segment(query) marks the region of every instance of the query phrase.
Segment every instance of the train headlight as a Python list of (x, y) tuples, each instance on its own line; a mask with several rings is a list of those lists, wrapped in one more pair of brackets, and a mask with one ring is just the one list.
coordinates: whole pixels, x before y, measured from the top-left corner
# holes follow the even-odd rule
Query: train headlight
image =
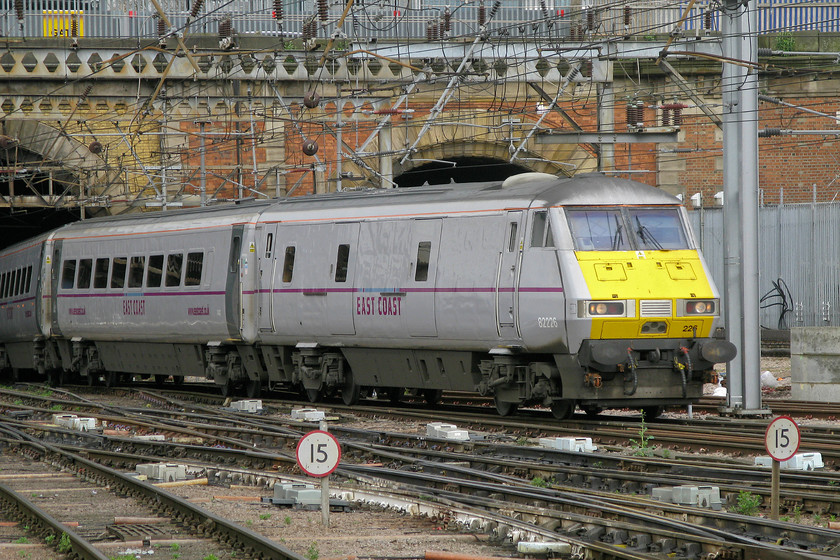
[(626, 316), (626, 306), (624, 301), (587, 301), (581, 307), (584, 312), (581, 316), (588, 317), (622, 317)]
[(681, 316), (718, 316), (718, 299), (711, 299), (709, 300), (680, 300), (677, 307), (682, 311)]

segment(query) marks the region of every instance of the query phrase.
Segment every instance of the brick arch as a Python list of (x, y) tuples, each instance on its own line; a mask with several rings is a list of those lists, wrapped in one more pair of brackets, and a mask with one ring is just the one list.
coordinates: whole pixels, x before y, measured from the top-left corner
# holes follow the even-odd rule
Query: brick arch
[[(439, 143), (419, 147), (415, 153), (403, 164), (399, 164), (401, 157), (395, 158), (393, 170), (395, 177), (421, 166), (428, 162), (421, 160), (446, 160), (454, 158), (486, 158), (508, 163), (510, 159), (510, 144), (500, 142), (486, 142), (460, 141)], [(512, 163), (533, 172), (540, 172), (570, 176), (574, 175), (574, 168), (556, 163), (547, 155), (534, 153), (528, 150), (522, 150), (519, 158)], [(577, 146), (572, 146), (568, 151), (570, 156)]]

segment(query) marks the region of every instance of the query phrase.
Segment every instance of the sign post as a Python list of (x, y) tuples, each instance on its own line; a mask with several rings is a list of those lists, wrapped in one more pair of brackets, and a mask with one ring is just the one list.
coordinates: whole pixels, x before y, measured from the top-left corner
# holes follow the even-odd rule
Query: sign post
[(793, 457), (798, 450), (800, 443), (800, 432), (798, 426), (792, 418), (785, 416), (780, 416), (773, 419), (768, 426), (765, 435), (765, 448), (772, 459), (771, 490), (771, 519), (778, 520), (779, 516), (780, 486), (780, 463)]
[(337, 439), (331, 434), (327, 432), (327, 422), (321, 422), (319, 430), (314, 430), (306, 434), (300, 439), (296, 448), (296, 459), (298, 465), (307, 475), (321, 479), (321, 500), (322, 522), (325, 527), (329, 527), (329, 476), (337, 467), (340, 461), (341, 449)]

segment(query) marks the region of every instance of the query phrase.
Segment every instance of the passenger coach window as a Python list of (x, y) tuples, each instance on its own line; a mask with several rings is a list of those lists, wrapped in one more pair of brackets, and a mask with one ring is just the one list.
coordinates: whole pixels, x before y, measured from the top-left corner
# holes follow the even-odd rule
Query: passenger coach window
[(295, 259), (295, 246), (287, 246), (285, 252), (283, 272), (283, 282), (287, 283), (292, 281)]
[(7, 279), (6, 273), (0, 273), (0, 298), (6, 297), (5, 296), (5, 291), (6, 287)]
[(26, 272), (26, 280), (24, 285), (25, 287), (25, 292), (23, 293), (29, 293), (30, 289), (31, 289), (32, 271), (32, 267), (31, 265), (27, 267)]
[(203, 253), (199, 252), (195, 252), (193, 253), (189, 253), (187, 257), (187, 268), (185, 278), (185, 286), (195, 286), (200, 285), (203, 265)]
[(427, 241), (418, 243), (417, 258), (417, 263), (415, 273), (415, 281), (427, 281), (429, 268), (431, 242)]
[(165, 286), (170, 287), (179, 286), (181, 280), (183, 260), (183, 254), (170, 254), (167, 259), (166, 276)]
[(267, 234), (266, 243), (265, 258), (271, 258), (273, 239), (273, 233), (269, 233)]
[(92, 259), (80, 259), (77, 283), (77, 289), (89, 289), (92, 276)]
[(15, 272), (15, 287), (14, 294), (12, 295), (16, 296), (20, 295), (21, 280), (21, 276), (22, 270), (18, 268)]
[(131, 258), (129, 266), (128, 285), (129, 288), (137, 288), (142, 286), (143, 276), (145, 265), (145, 256), (136, 256)]
[(94, 272), (94, 288), (99, 289), (106, 288), (107, 284), (110, 261), (106, 258), (101, 258), (96, 260)]
[(146, 287), (153, 287), (157, 288), (161, 286), (164, 257), (163, 255), (151, 255), (149, 258), (149, 264), (147, 272), (146, 283)]
[(113, 260), (110, 288), (125, 288), (125, 280), (128, 260), (127, 257), (118, 257)]
[(534, 214), (534, 221), (532, 230), (531, 247), (554, 247), (553, 237), (551, 231), (550, 224), (547, 211), (539, 211)]
[(74, 285), (77, 262), (76, 260), (64, 260), (62, 271), (61, 288), (64, 289), (72, 289)]
[(346, 282), (349, 258), (349, 252), (350, 248), (349, 244), (340, 244), (338, 247), (335, 276), (335, 282)]

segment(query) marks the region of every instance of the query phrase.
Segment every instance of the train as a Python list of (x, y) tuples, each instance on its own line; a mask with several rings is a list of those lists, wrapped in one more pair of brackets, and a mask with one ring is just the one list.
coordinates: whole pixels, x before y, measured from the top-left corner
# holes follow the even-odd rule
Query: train
[(608, 407), (639, 408), (650, 418), (659, 415), (665, 406), (692, 403), (701, 397), (703, 383), (715, 381), (714, 364), (731, 361), (737, 353), (722, 329), (719, 295), (679, 200), (660, 189), (634, 181), (594, 173), (565, 178), (539, 173), (524, 173), (496, 181), (389, 189), (371, 189), (238, 203), (231, 205), (97, 218), (72, 223), (0, 251), (0, 368), (15, 375), (29, 372), (58, 385), (70, 382), (111, 385), (134, 378), (182, 381), (186, 376), (212, 380), (224, 395), (243, 394), (254, 399), (265, 390), (296, 390), (310, 403), (337, 397), (350, 406), (371, 393), (397, 401), (409, 391), (435, 404), (443, 391), (463, 391), (490, 397), (502, 416), (528, 406), (546, 406), (558, 420), (570, 417), (577, 407), (592, 415)]

